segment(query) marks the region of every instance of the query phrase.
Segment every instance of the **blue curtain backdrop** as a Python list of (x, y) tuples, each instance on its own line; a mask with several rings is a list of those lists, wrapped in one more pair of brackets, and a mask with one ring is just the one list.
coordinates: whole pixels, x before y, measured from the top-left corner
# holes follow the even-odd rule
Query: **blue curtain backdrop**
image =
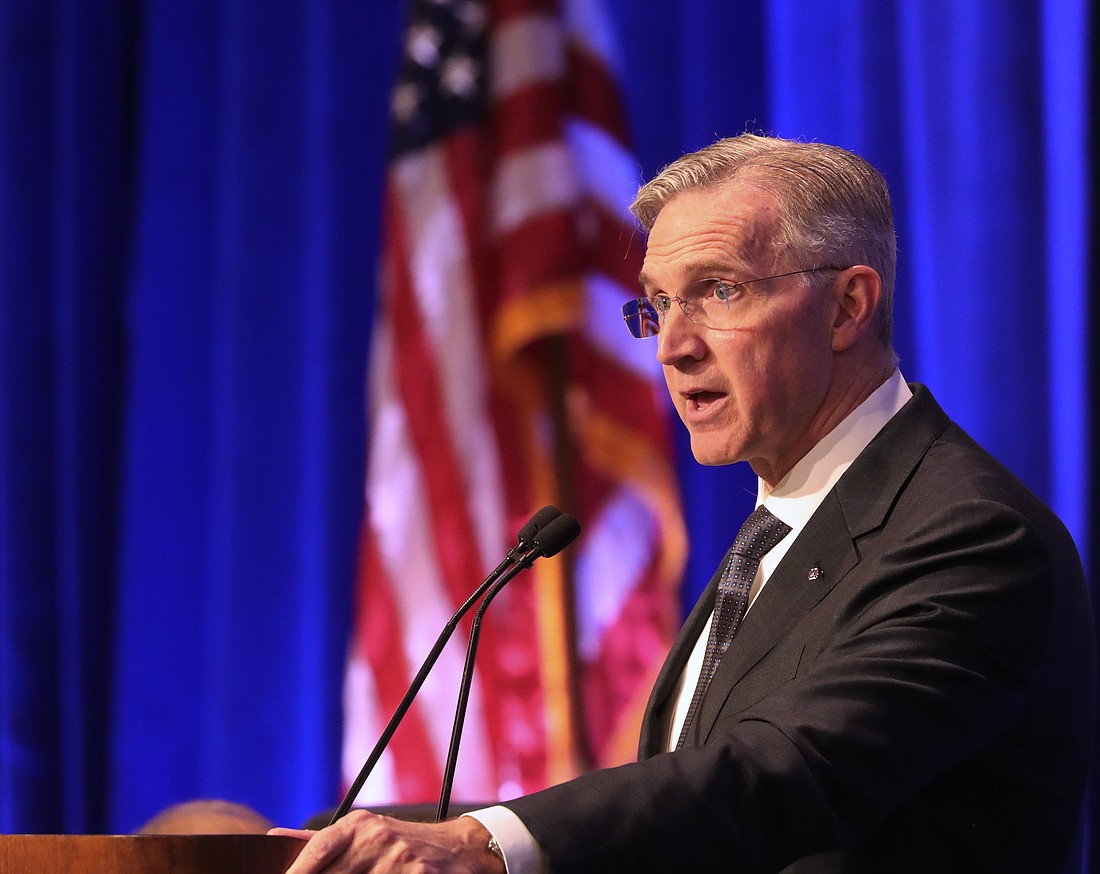
[[(365, 365), (374, 291), (388, 96), (403, 14), (395, 2), (0, 0), (0, 832), (127, 832), (170, 802), (219, 795), (251, 804), (283, 823), (296, 823), (337, 798), (341, 683), (363, 475)], [(1064, 517), (1095, 575), (1090, 427), (1096, 417), (1089, 344), (1097, 320), (1089, 305), (1090, 105), (1086, 87), (1091, 9), (1086, 0), (605, 0), (619, 32), (640, 180), (685, 151), (745, 129), (834, 142), (861, 152), (885, 172), (894, 191), (900, 241), (897, 342), (906, 376), (928, 383), (949, 411)], [(709, 577), (755, 487), (748, 469), (698, 469), (681, 440), (681, 473), (693, 543), (686, 599)]]

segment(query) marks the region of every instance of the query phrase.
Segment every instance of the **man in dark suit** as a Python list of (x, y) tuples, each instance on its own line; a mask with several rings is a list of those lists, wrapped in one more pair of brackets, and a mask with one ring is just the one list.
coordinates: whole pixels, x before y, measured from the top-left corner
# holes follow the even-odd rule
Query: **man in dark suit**
[(683, 157), (641, 190), (633, 208), (649, 232), (640, 299), (623, 307), (628, 326), (637, 337), (654, 336), (673, 401), (691, 436), (693, 454), (704, 465), (748, 461), (759, 477), (758, 507), (688, 619), (666, 661), (644, 718), (638, 763), (602, 771), (442, 825), (401, 824), (360, 811), (314, 837), (291, 872), (412, 870), (487, 871), (598, 871), (875, 872), (1057, 872), (1066, 859), (1077, 823), (1092, 737), (1095, 664), (1091, 612), (1076, 547), (1052, 512), (948, 419), (925, 388), (903, 381), (890, 340), (895, 248), (890, 200), (883, 177), (859, 157), (835, 147), (744, 135)]

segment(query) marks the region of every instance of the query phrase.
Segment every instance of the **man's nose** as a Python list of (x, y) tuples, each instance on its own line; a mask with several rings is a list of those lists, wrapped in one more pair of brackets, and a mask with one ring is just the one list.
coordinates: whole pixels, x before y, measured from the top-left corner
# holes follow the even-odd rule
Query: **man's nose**
[(702, 354), (701, 326), (692, 321), (683, 311), (682, 307), (678, 303), (669, 308), (657, 337), (658, 342), (657, 359), (663, 365), (671, 365), (686, 357), (700, 358)]

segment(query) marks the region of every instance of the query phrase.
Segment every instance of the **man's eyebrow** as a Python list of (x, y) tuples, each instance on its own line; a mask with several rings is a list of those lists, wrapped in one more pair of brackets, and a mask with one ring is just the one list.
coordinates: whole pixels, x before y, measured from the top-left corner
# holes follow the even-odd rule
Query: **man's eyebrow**
[[(717, 278), (732, 281), (745, 281), (736, 279), (736, 274), (744, 272), (744, 267), (738, 267), (729, 262), (715, 262), (702, 262), (691, 265), (685, 270), (686, 274), (694, 278), (688, 280), (689, 283), (702, 279)], [(643, 271), (638, 274), (638, 283), (644, 288), (651, 286), (657, 286), (655, 282)]]

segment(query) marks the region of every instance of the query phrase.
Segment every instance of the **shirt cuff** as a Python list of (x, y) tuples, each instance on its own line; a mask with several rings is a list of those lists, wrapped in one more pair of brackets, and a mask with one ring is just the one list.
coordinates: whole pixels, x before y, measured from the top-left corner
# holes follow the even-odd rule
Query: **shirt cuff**
[(543, 874), (541, 852), (536, 841), (518, 816), (508, 808), (499, 805), (463, 814), (477, 820), (487, 829), (496, 840), (504, 855), (506, 869), (509, 874)]

